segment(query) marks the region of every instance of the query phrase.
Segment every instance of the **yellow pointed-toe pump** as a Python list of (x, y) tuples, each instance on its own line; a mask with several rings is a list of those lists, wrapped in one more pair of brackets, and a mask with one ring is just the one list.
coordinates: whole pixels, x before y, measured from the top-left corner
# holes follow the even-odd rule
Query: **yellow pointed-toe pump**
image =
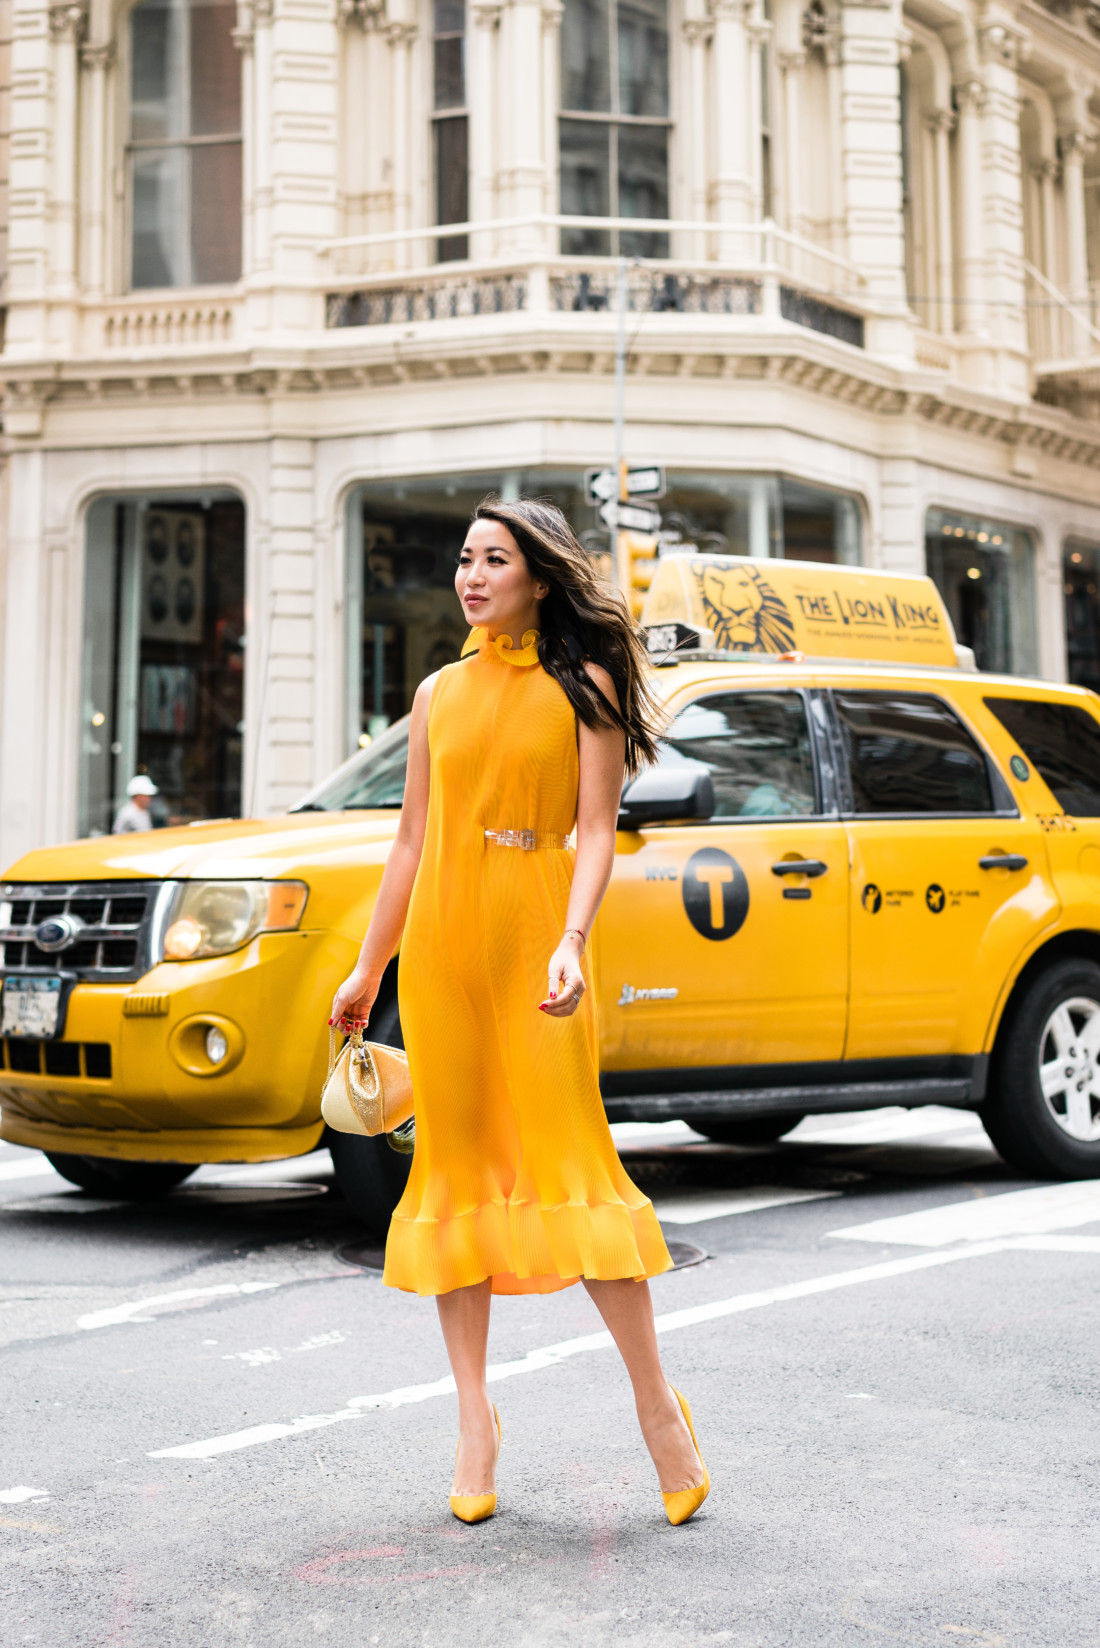
[[(455, 1517), (467, 1524), (473, 1524), (487, 1519), (493, 1515), (496, 1509), (497, 1497), (495, 1492), (476, 1495), (464, 1495), (452, 1493), (449, 1498), (450, 1508)], [(501, 1424), (498, 1410), (494, 1403), (493, 1411), (498, 1437), (496, 1456), (498, 1460), (502, 1438)], [(456, 1451), (456, 1467), (461, 1443), (461, 1436)]]
[(698, 1485), (688, 1489), (661, 1493), (669, 1523), (679, 1525), (690, 1519), (702, 1505), (710, 1490), (710, 1477), (700, 1452), (694, 1430), (690, 1407), (685, 1397), (674, 1387), (669, 1386), (676, 1398), (688, 1427), (703, 1474), (703, 1481)]

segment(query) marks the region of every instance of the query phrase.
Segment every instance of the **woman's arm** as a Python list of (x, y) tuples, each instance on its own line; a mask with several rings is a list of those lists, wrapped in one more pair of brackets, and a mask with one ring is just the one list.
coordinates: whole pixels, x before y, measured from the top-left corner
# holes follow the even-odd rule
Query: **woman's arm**
[(366, 1024), (386, 968), (401, 935), (423, 846), (429, 793), (428, 707), (438, 672), (422, 681), (416, 692), (412, 709), (405, 791), (397, 833), (382, 875), (379, 891), (355, 969), (338, 990), (333, 1000), (330, 1021), (348, 1029)]
[[(548, 997), (539, 1007), (551, 1016), (568, 1016), (575, 1011), (585, 988), (579, 960), (609, 882), (614, 862), (616, 826), (625, 769), (626, 735), (616, 727), (590, 728), (582, 722), (579, 726), (579, 779), (576, 858), (565, 924), (566, 932), (550, 960)], [(616, 691), (609, 672), (590, 662), (584, 668), (611, 705), (619, 706)]]

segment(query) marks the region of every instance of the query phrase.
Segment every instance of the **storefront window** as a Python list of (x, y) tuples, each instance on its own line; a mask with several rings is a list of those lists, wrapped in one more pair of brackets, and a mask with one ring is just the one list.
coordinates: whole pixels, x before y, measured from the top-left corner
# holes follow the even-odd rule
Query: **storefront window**
[(1063, 553), (1067, 679), (1073, 684), (1100, 691), (1100, 553), (1100, 547), (1070, 540), (1065, 546)]
[(704, 549), (737, 555), (768, 556), (794, 560), (860, 565), (860, 513), (856, 499), (780, 476), (696, 475), (673, 472), (668, 475), (669, 491), (660, 506), (664, 523)]
[(960, 643), (972, 649), (979, 669), (1014, 674), (1037, 674), (1035, 612), (1034, 547), (1029, 533), (1002, 522), (935, 509), (927, 513), (925, 542), (927, 569), (942, 594)]
[(587, 524), (589, 511), (583, 504), (581, 473), (511, 472), (403, 482), (361, 488), (353, 499), (350, 531), (356, 552), (349, 556), (349, 605), (351, 656), (347, 721), (351, 749), (380, 735), (392, 722), (409, 711), (417, 686), (428, 674), (459, 657), (468, 632), (454, 589), (455, 568), (470, 519), (478, 502), (491, 492), (506, 498), (534, 495), (557, 502), (578, 527)]
[[(506, 499), (533, 496), (557, 503), (607, 573), (611, 573), (610, 538), (595, 509), (585, 498), (583, 471), (533, 470), (494, 472), (363, 486), (352, 496), (349, 521), (349, 659), (346, 717), (348, 752), (369, 743), (409, 710), (417, 687), (426, 676), (459, 656), (468, 631), (454, 592), (455, 567), (470, 519), (479, 501), (492, 492)], [(702, 552), (783, 556), (789, 559), (860, 564), (860, 513), (855, 499), (783, 478), (669, 473), (667, 493), (659, 504), (670, 549), (694, 543)]]
[(88, 513), (86, 555), (81, 768), (79, 829), (82, 834), (109, 833), (131, 779), (144, 774), (158, 787), (150, 811), (155, 825), (239, 815), (241, 808), (244, 612), (244, 508), (235, 497), (194, 500), (99, 500)]

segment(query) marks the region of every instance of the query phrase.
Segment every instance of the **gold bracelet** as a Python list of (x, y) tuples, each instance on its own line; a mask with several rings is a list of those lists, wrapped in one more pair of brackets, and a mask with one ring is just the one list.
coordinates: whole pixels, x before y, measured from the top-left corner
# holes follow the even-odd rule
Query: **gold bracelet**
[(573, 933), (581, 939), (581, 951), (583, 952), (586, 946), (587, 938), (583, 931), (579, 929), (566, 929), (563, 934), (563, 937)]

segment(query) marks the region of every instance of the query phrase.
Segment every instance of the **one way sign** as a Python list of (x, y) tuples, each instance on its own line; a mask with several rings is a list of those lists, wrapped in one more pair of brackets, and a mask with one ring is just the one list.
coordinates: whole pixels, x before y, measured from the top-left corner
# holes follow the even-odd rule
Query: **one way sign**
[[(629, 498), (653, 497), (658, 498), (665, 494), (665, 476), (662, 466), (652, 465), (628, 468), (626, 472), (626, 491)], [(595, 506), (618, 498), (618, 482), (613, 468), (587, 470), (585, 476), (585, 489), (587, 501)]]

